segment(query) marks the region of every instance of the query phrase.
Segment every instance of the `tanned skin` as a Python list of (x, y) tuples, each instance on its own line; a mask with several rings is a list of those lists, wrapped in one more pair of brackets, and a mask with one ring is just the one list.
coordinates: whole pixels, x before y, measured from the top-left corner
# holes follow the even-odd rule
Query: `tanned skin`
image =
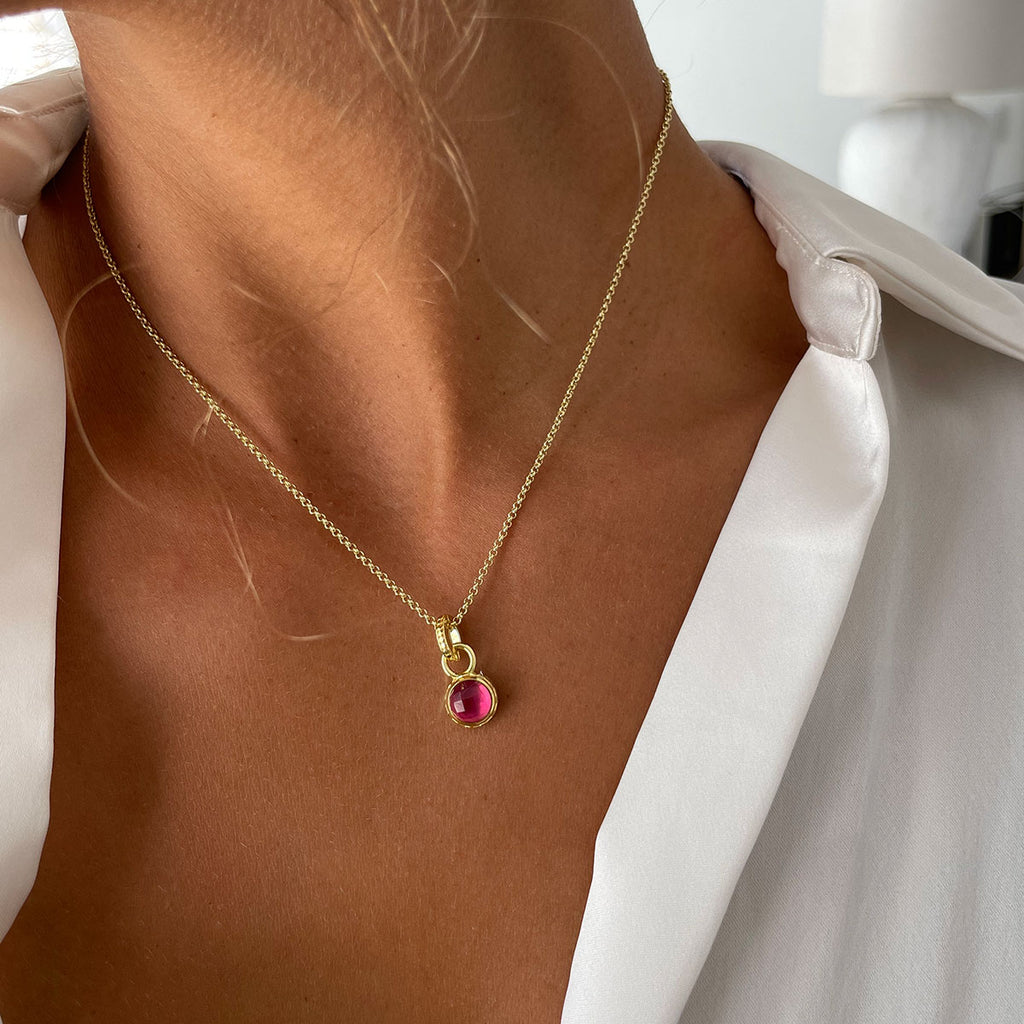
[[(766, 422), (808, 344), (773, 249), (741, 184), (708, 160), (677, 118), (626, 273), (565, 425), (462, 630), (501, 694), (498, 716), (480, 730), (459, 729), (441, 711), (444, 680), (432, 632), (329, 537), (217, 423), (144, 334), (109, 277), (84, 214), (79, 143), (28, 216), (24, 245), (59, 324), (77, 416), (69, 416), (57, 625), (56, 719), (51, 821), (36, 884), (0, 950), (4, 1024), (270, 1023), (556, 1024), (591, 878), (594, 841), (691, 600)], [(421, 2), (415, 68), (431, 112), (423, 113), (391, 53), (368, 46), (362, 2), (83, 0), (67, 9), (90, 98), (96, 207), (112, 248), (150, 319), (260, 444), (329, 516), (433, 612), (458, 608), (546, 433), (609, 285), (662, 119), (663, 89), (631, 0), (493, 0), (483, 21), (469, 22), (466, 5)], [(380, 16), (393, 27), (414, 4), (377, 0)]]

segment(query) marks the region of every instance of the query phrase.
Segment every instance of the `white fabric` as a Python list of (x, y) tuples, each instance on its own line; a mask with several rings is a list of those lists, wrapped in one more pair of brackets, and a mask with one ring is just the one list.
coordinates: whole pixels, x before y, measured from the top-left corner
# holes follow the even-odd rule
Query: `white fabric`
[[(991, 281), (963, 259), (765, 153), (739, 144), (704, 143), (711, 157), (745, 181), (789, 279), (793, 300), (811, 344), (771, 415), (681, 629), (596, 841), (593, 876), (562, 1015), (563, 1024), (735, 1024), (1021, 1021), (1024, 972), (1021, 838), (1024, 833), (1024, 583), (1024, 291)], [(64, 421), (62, 367), (54, 324), (26, 260), (15, 225), (85, 128), (81, 77), (62, 70), (0, 92), (0, 397), (0, 932), (4, 933), (32, 885), (45, 829), (52, 740), (54, 630)]]

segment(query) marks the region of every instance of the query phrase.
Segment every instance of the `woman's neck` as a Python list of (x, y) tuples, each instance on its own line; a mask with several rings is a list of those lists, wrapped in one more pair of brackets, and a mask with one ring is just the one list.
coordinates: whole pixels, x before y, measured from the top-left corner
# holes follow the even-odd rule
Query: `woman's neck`
[[(430, 504), (444, 518), (481, 462), (509, 463), (499, 493), (528, 466), (578, 359), (610, 280), (662, 120), (665, 94), (632, 5), (494, 0), (485, 19), (450, 23), (442, 0), (417, 5), (423, 45), (411, 77), (421, 81), (426, 108), (385, 40), (374, 50), (359, 37), (351, 5), (338, 17), (311, 0), (212, 4), (110, 3), (95, 0), (88, 11), (68, 12), (89, 93), (93, 190), (101, 225), (145, 312), (174, 349), (273, 451), (291, 450), (288, 468), (312, 478), (350, 479), (354, 466), (396, 504)], [(627, 375), (637, 390), (665, 377), (658, 342), (682, 311), (743, 317), (726, 276), (711, 272), (727, 256), (749, 283), (748, 242), (759, 231), (742, 191), (711, 165), (677, 122), (626, 272), (585, 382), (590, 395), (616, 394)], [(105, 300), (136, 348), (147, 344), (115, 287)], [(71, 160), (61, 173), (62, 205), (81, 203), (80, 162)], [(601, 404), (600, 414), (628, 429), (636, 397)], [(171, 371), (145, 385), (180, 397), (185, 386)], [(392, 28), (409, 4), (376, 2)], [(159, 400), (151, 393), (142, 404), (155, 419)]]

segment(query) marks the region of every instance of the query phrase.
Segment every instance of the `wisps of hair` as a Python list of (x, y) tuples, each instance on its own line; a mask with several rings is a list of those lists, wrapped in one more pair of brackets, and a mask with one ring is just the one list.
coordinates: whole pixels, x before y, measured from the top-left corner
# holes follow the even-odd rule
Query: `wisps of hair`
[[(464, 155), (440, 109), (455, 90), (480, 47), (487, 26), (490, 0), (411, 0), (395, 5), (396, 12), (390, 22), (378, 0), (322, 0), (330, 9), (350, 23), (358, 33), (363, 48), (423, 131), (423, 153), (451, 176), (463, 198), (470, 226), (463, 254), (468, 252), (479, 226), (479, 202)], [(444, 20), (436, 19), (440, 9)]]

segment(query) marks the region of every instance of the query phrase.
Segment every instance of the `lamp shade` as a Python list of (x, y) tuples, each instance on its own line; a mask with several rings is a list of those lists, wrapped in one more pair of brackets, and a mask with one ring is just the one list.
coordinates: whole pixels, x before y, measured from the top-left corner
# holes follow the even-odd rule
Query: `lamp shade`
[(820, 90), (827, 95), (855, 96), (921, 97), (957, 93), (1024, 88), (1024, 0), (825, 0), (820, 71)]

